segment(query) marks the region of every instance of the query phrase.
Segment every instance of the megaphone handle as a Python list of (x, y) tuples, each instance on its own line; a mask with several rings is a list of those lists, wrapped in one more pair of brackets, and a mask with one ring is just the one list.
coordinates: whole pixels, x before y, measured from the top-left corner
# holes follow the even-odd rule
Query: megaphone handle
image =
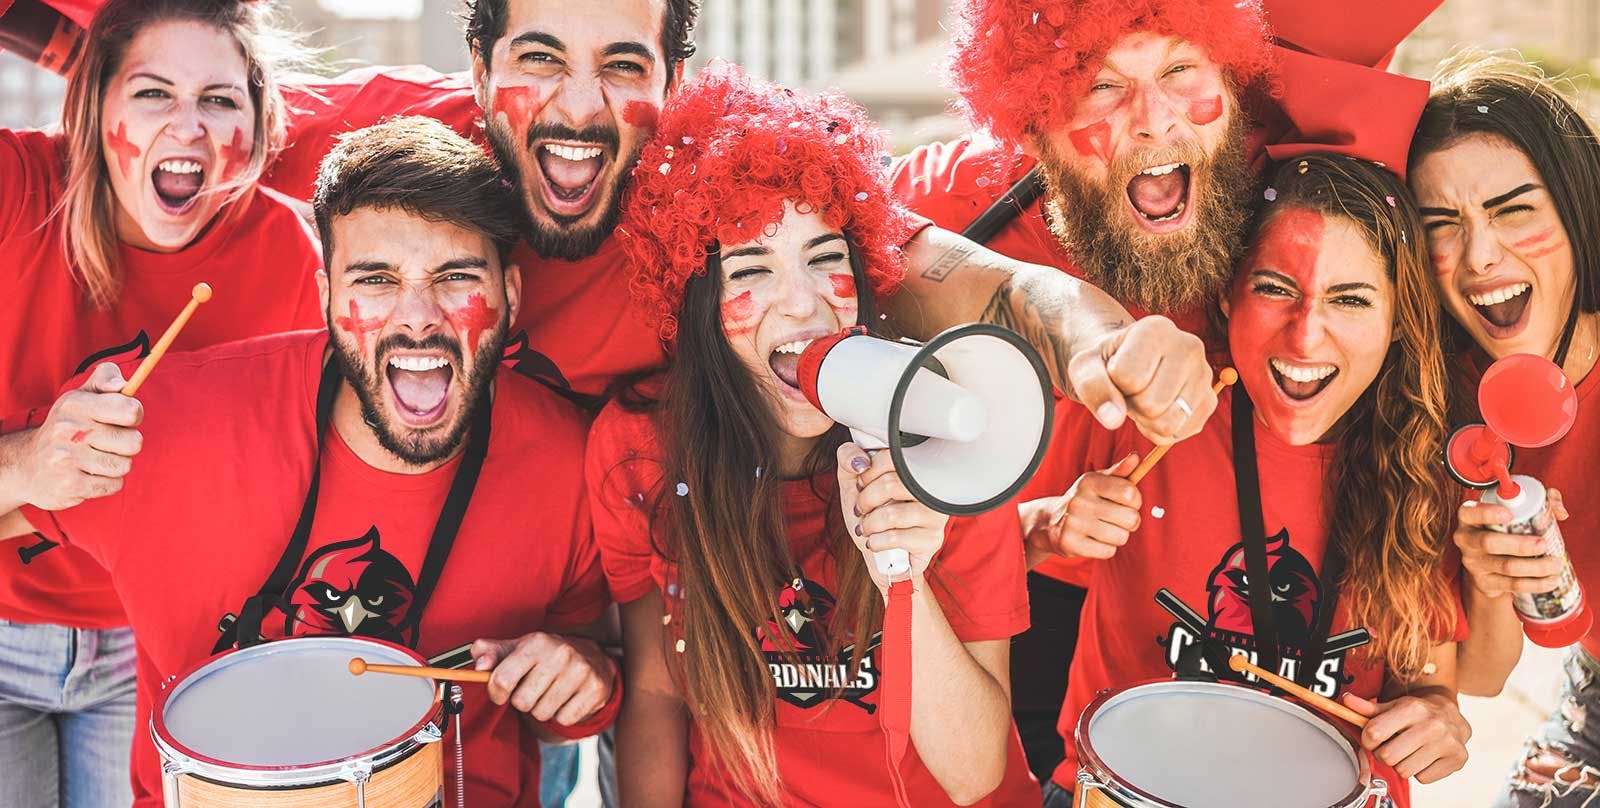
[[(896, 580), (909, 574), (910, 566), (908, 552), (899, 548), (874, 553), (874, 560), (881, 575), (890, 580)], [(869, 456), (874, 455), (879, 451), (887, 449), (887, 444), (876, 436), (851, 428), (852, 441), (868, 452)]]

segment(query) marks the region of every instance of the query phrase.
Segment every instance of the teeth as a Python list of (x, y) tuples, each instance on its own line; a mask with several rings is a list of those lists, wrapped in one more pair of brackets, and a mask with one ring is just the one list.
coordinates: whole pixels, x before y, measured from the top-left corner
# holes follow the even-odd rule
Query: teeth
[(1161, 176), (1169, 173), (1181, 167), (1182, 163), (1173, 163), (1147, 168), (1139, 173), (1152, 176)]
[(805, 349), (814, 340), (810, 339), (805, 339), (784, 343), (773, 350), (777, 353), (787, 353), (798, 354), (802, 353)]
[(1467, 296), (1469, 300), (1475, 306), (1486, 306), (1507, 301), (1531, 289), (1531, 284), (1524, 282), (1520, 282), (1486, 292)]
[(415, 372), (428, 371), (444, 367), (449, 363), (441, 357), (407, 356), (393, 356), (389, 362), (390, 366), (401, 370)]
[(174, 159), (163, 161), (157, 165), (157, 169), (175, 174), (189, 174), (202, 172), (203, 168), (200, 163), (192, 161)]
[(1160, 222), (1171, 221), (1179, 217), (1185, 210), (1186, 203), (1180, 202), (1173, 212), (1165, 216), (1151, 220), (1151, 221)]
[(1270, 361), (1273, 368), (1280, 374), (1293, 381), (1304, 383), (1319, 381), (1329, 376), (1337, 370), (1336, 366), (1330, 364), (1311, 367), (1304, 367), (1293, 365), (1273, 357)]
[(544, 145), (545, 150), (554, 155), (570, 161), (581, 161), (591, 159), (601, 155), (602, 149), (598, 147), (578, 147), (548, 143)]

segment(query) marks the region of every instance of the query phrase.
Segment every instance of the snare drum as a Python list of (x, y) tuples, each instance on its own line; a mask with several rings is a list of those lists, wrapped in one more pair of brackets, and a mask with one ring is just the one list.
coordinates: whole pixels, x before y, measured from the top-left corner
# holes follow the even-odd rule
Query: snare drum
[(419, 808), (441, 804), (443, 780), (441, 745), (443, 714), (435, 680), (370, 673), (355, 677), (347, 667), (353, 656), (384, 664), (423, 665), (425, 660), (405, 648), (366, 639), (306, 636), (221, 653), (182, 676), (167, 680), (152, 709), (151, 732), (163, 763), (163, 789), (166, 808), (330, 808), (347, 806)]
[(1162, 680), (1102, 692), (1079, 717), (1074, 739), (1080, 765), (1074, 805), (1078, 808), (1356, 808), (1375, 798), (1377, 807), (1388, 805), (1386, 783), (1371, 777), (1358, 746), (1333, 726), (1303, 707), (1251, 688), (1227, 683)]

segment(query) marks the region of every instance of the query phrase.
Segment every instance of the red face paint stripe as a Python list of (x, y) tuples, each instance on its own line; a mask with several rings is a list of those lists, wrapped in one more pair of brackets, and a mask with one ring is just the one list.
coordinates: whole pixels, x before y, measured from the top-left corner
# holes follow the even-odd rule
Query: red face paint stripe
[(525, 85), (511, 85), (497, 88), (493, 104), (495, 112), (505, 114), (510, 125), (516, 129), (524, 129), (536, 118), (544, 105), (544, 101), (535, 88)]
[(1514, 242), (1510, 245), (1515, 248), (1524, 248), (1537, 245), (1551, 238), (1555, 233), (1555, 227), (1549, 227), (1523, 239)]
[(366, 348), (366, 338), (367, 334), (381, 327), (383, 322), (383, 318), (362, 319), (356, 303), (353, 299), (348, 302), (349, 316), (334, 317), (335, 325), (351, 334), (356, 338), (358, 349), (364, 352)]
[(1562, 240), (1544, 247), (1528, 251), (1524, 254), (1528, 258), (1542, 258), (1554, 254), (1569, 245), (1565, 240)]
[(231, 142), (222, 148), (223, 165), (220, 174), (224, 180), (230, 180), (237, 176), (249, 162), (250, 156), (250, 150), (244, 146), (242, 128), (236, 127)]
[(857, 289), (853, 275), (847, 274), (832, 274), (828, 277), (832, 285), (834, 296), (844, 298), (854, 298), (857, 294)]
[(624, 121), (633, 126), (639, 128), (652, 130), (656, 127), (659, 115), (659, 109), (656, 105), (642, 101), (634, 100), (627, 103), (624, 108), (623, 115)]
[(1094, 124), (1068, 133), (1069, 139), (1078, 153), (1085, 157), (1097, 157), (1108, 166), (1111, 162), (1110, 135), (1110, 125), (1103, 120)]
[(486, 330), (499, 324), (499, 310), (487, 305), (482, 294), (475, 293), (470, 295), (466, 305), (447, 315), (458, 331), (465, 332), (469, 352), (476, 353), (481, 334)]
[(1223, 100), (1221, 95), (1206, 101), (1198, 101), (1191, 104), (1189, 108), (1189, 118), (1196, 125), (1207, 125), (1219, 119), (1223, 111)]
[(126, 122), (120, 122), (116, 131), (108, 133), (107, 137), (109, 146), (114, 153), (119, 165), (121, 172), (125, 177), (130, 176), (131, 162), (142, 155), (142, 151), (126, 139)]
[(748, 320), (753, 313), (754, 306), (751, 292), (747, 291), (735, 297), (722, 303), (721, 308), (724, 331), (729, 336), (735, 336), (749, 332), (751, 329), (745, 325), (744, 321)]

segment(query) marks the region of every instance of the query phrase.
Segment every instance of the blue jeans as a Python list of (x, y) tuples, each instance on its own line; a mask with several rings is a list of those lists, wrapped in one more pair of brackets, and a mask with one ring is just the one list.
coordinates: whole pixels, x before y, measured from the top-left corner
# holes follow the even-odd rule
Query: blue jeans
[[(1543, 727), (1529, 740), (1525, 750), (1524, 759), (1543, 750), (1551, 751), (1566, 759), (1571, 765), (1557, 774), (1562, 783), (1531, 784), (1524, 779), (1523, 760), (1517, 761), (1505, 786), (1494, 804), (1495, 808), (1600, 808), (1600, 791), (1594, 787), (1600, 780), (1600, 663), (1580, 647), (1574, 647), (1568, 653), (1561, 699)], [(1587, 721), (1593, 711), (1595, 722)]]
[(132, 803), (129, 756), (135, 721), (135, 646), (131, 630), (88, 631), (52, 625), (11, 623), (0, 619), (0, 806), (61, 806), (65, 808), (125, 808)]
[(539, 748), (541, 759), (540, 784), (540, 801), (543, 808), (562, 808), (575, 788), (579, 774), (580, 756), (580, 747), (579, 743), (553, 744), (540, 741)]

